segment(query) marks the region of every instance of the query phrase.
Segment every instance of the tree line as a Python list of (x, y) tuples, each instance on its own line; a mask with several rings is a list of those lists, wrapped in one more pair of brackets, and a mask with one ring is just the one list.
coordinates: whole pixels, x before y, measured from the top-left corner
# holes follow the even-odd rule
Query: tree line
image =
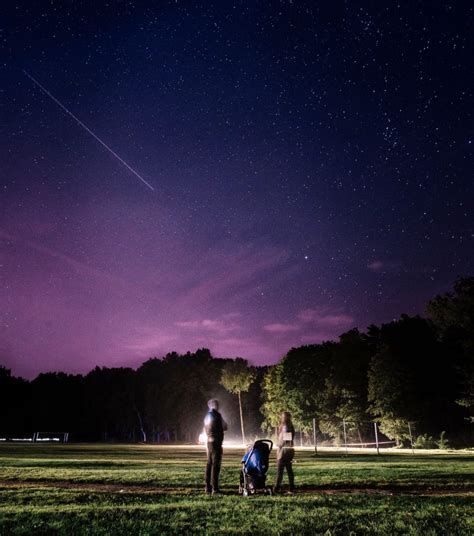
[(455, 283), (453, 291), (436, 297), (428, 303), (425, 317), (402, 315), (400, 319), (380, 326), (371, 325), (364, 334), (356, 328), (344, 333), (337, 340), (293, 348), (274, 366), (252, 367), (243, 359), (216, 359), (206, 348), (180, 355), (174, 351), (161, 358), (150, 358), (137, 369), (97, 367), (84, 376), (53, 372), (40, 374), (31, 381), (12, 376), (8, 369), (0, 366), (0, 437), (30, 436), (36, 431), (67, 431), (72, 441), (197, 442), (208, 398), (219, 398), (222, 411), (229, 423), (229, 436), (249, 438), (273, 431), (283, 410), (291, 411), (296, 428), (304, 434), (312, 434), (315, 422), (319, 438), (342, 442), (343, 422), (350, 437), (363, 443), (371, 434), (373, 423), (377, 422), (382, 433), (400, 444), (407, 444), (411, 432), (419, 446), (446, 445), (446, 437), (451, 446), (472, 446), (474, 414), (474, 278), (460, 278)]

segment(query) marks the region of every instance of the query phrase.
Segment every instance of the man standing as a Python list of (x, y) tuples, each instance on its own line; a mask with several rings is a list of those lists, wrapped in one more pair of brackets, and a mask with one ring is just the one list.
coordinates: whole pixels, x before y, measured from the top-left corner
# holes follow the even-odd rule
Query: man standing
[(204, 427), (207, 438), (207, 462), (205, 476), (205, 489), (206, 493), (219, 494), (219, 476), (222, 458), (222, 445), (225, 431), (227, 430), (227, 425), (218, 410), (219, 406), (218, 400), (212, 399), (208, 401), (209, 411), (204, 420)]

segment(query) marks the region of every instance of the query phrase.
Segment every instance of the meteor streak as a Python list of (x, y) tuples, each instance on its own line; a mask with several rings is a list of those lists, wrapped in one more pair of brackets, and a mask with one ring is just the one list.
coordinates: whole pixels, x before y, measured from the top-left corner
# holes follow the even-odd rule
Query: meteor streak
[(76, 122), (78, 124), (92, 136), (116, 158), (131, 172), (147, 186), (150, 190), (154, 191), (154, 188), (135, 170), (101, 139), (86, 125), (69, 110), (42, 85), (31, 75), (27, 71), (23, 70), (23, 73), (37, 86), (59, 106), (60, 106), (62, 110), (73, 118)]

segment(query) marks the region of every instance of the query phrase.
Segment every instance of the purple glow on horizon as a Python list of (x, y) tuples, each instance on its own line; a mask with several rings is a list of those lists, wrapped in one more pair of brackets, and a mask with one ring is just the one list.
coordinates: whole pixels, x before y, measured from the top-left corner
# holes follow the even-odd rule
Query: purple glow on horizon
[[(268, 306), (261, 294), (279, 292), (273, 281), (290, 278), (302, 268), (301, 263), (290, 262), (288, 252), (276, 247), (233, 244), (210, 247), (197, 266), (195, 260), (200, 248), (175, 233), (164, 233), (160, 240), (147, 243), (148, 262), (142, 262), (141, 244), (127, 241), (126, 251), (112, 254), (112, 242), (116, 237), (100, 235), (98, 243), (76, 242), (74, 249), (83, 253), (81, 257), (55, 241), (60, 222), (47, 218), (15, 235), (11, 230), (0, 230), (5, 265), (12, 275), (9, 285), (2, 290), (2, 302), (8, 304), (10, 321), (2, 329), (2, 350), (4, 365), (12, 367), (15, 373), (30, 377), (41, 371), (58, 370), (83, 373), (97, 365), (116, 366), (138, 365), (149, 357), (163, 355), (172, 350), (184, 352), (207, 346), (217, 357), (242, 356), (257, 364), (274, 362), (292, 346), (338, 336), (343, 328), (351, 327), (352, 317), (325, 310), (296, 309), (291, 324), (271, 322), (283, 312)], [(100, 209), (90, 221), (106, 218)], [(70, 217), (67, 225), (74, 228), (81, 223)], [(132, 236), (139, 231), (132, 224), (127, 230)], [(93, 232), (92, 223), (83, 233)], [(120, 237), (114, 246), (120, 251)], [(179, 273), (174, 268), (178, 263), (180, 267)], [(114, 233), (113, 225), (108, 232)]]

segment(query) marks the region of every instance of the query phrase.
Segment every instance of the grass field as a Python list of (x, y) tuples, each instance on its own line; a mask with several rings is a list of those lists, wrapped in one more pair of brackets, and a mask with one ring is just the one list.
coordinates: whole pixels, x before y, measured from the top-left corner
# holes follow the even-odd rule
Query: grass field
[[(393, 453), (377, 456), (372, 454), (343, 456), (338, 453), (323, 453), (316, 458), (310, 450), (297, 451), (294, 469), (298, 488), (296, 495), (262, 496), (244, 498), (237, 495), (241, 449), (225, 450), (221, 482), (223, 496), (210, 497), (203, 494), (203, 472), (205, 453), (203, 448), (112, 445), (41, 445), (0, 444), (0, 535), (13, 534), (208, 534), (322, 534), (326, 535), (377, 534), (474, 535), (474, 456), (467, 454), (407, 454)], [(273, 456), (267, 482), (274, 483), (275, 462)]]

